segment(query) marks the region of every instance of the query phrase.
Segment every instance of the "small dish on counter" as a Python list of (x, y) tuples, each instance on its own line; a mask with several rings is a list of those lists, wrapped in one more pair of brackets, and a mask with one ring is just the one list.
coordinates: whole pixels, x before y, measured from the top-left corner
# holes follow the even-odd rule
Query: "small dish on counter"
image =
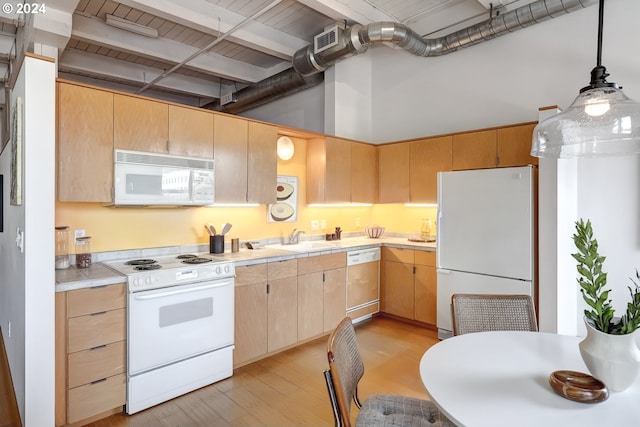
[(561, 396), (567, 399), (583, 403), (598, 403), (607, 400), (609, 396), (609, 391), (604, 383), (591, 375), (585, 373), (567, 370), (560, 370), (552, 372), (549, 378), (549, 382), (553, 390)]

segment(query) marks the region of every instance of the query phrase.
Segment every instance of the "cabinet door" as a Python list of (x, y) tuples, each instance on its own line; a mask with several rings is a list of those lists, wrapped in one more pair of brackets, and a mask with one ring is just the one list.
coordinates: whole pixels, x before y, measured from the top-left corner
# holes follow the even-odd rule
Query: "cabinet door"
[(374, 145), (352, 142), (351, 145), (351, 201), (358, 203), (375, 203), (376, 199), (378, 176), (378, 170), (377, 151)]
[(453, 135), (453, 170), (492, 168), (496, 167), (496, 148), (497, 130), (487, 130)]
[(379, 299), (379, 263), (377, 262), (370, 262), (349, 266), (347, 274), (347, 310), (366, 303), (375, 301)]
[(324, 294), (323, 298), (324, 308), (324, 332), (332, 331), (346, 315), (346, 268), (337, 268), (339, 269), (328, 270), (324, 272)]
[(131, 96), (114, 94), (114, 148), (157, 153), (168, 153), (168, 104)]
[(213, 159), (213, 113), (192, 108), (169, 105), (168, 115), (168, 121), (169, 143), (168, 150), (170, 154), (191, 157), (196, 157)]
[(538, 158), (530, 156), (533, 131), (535, 124), (527, 124), (525, 125), (501, 128), (497, 130), (497, 143), (498, 167), (506, 167), (530, 165), (538, 165)]
[(248, 167), (247, 171), (248, 175), (247, 202), (252, 203), (267, 204), (276, 202), (277, 170), (277, 127), (259, 123), (250, 122), (248, 125)]
[(305, 274), (298, 276), (298, 340), (304, 340), (319, 335), (324, 331), (323, 327), (324, 311), (323, 297), (324, 293), (323, 282), (323, 272), (315, 272), (317, 273)]
[(409, 264), (390, 261), (385, 261), (384, 270), (384, 280), (382, 290), (382, 310), (387, 313), (410, 319), (414, 319), (414, 301), (415, 297), (414, 282), (414, 268), (413, 264)]
[(67, 84), (59, 82), (58, 87), (57, 191), (57, 201), (90, 202), (111, 202), (113, 181), (113, 94), (105, 91)]
[(267, 295), (266, 282), (240, 286), (236, 286), (235, 291), (235, 335), (234, 366), (237, 366), (267, 353)]
[(271, 352), (295, 344), (298, 336), (297, 327), (298, 323), (297, 302), (297, 277), (289, 277), (282, 279), (269, 280), (268, 311), (268, 351)]
[(351, 142), (346, 140), (332, 137), (326, 137), (325, 146), (326, 151), (325, 192), (325, 203), (346, 203), (351, 202)]
[(216, 113), (214, 120), (214, 149), (215, 171), (215, 203), (244, 203), (247, 199), (247, 149), (248, 121), (243, 119), (228, 116)]
[(410, 181), (409, 168), (410, 152), (408, 143), (399, 143), (397, 144), (384, 145), (378, 147), (378, 182), (379, 188), (378, 203), (406, 203), (410, 201)]
[(444, 136), (446, 137), (433, 138), (410, 142), (410, 198), (412, 203), (437, 203), (437, 172), (442, 171), (448, 171), (452, 170), (452, 136)]
[(436, 325), (437, 287), (437, 279), (436, 268), (432, 266), (416, 265), (415, 280), (415, 320), (434, 325)]

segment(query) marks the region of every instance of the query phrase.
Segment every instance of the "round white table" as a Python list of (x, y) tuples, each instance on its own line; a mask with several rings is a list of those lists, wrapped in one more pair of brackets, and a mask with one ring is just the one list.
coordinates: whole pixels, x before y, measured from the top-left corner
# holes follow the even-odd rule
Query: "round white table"
[(548, 381), (549, 375), (555, 370), (571, 370), (589, 373), (580, 356), (578, 345), (582, 338), (545, 333), (504, 331), (467, 334), (453, 337), (440, 342), (428, 349), (421, 359), (420, 372), (422, 380), (434, 403), (458, 426), (473, 427), (527, 426), (640, 427), (640, 378), (625, 392), (610, 392), (609, 400), (594, 404), (579, 403), (564, 398), (554, 392)]

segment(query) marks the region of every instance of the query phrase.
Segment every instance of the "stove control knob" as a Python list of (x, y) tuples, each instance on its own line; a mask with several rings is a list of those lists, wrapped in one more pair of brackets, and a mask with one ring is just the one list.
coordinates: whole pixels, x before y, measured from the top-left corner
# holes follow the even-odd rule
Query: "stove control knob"
[(219, 266), (217, 267), (216, 267), (215, 271), (217, 275), (221, 274), (221, 267)]
[(138, 278), (134, 278), (132, 281), (132, 286), (135, 287), (133, 288), (138, 287), (139, 283), (139, 282)]
[(146, 277), (145, 279), (145, 283), (150, 285), (151, 284), (153, 283), (152, 277)]
[(225, 265), (224, 268), (224, 272), (228, 274), (229, 272), (230, 274), (230, 267), (229, 265)]

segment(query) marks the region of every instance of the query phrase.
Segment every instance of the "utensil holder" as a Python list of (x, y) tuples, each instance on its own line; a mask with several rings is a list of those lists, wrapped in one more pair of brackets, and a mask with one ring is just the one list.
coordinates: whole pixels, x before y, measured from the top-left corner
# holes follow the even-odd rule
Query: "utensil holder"
[(215, 236), (210, 236), (210, 253), (214, 253), (215, 254), (220, 253), (224, 253), (224, 235), (213, 235)]

